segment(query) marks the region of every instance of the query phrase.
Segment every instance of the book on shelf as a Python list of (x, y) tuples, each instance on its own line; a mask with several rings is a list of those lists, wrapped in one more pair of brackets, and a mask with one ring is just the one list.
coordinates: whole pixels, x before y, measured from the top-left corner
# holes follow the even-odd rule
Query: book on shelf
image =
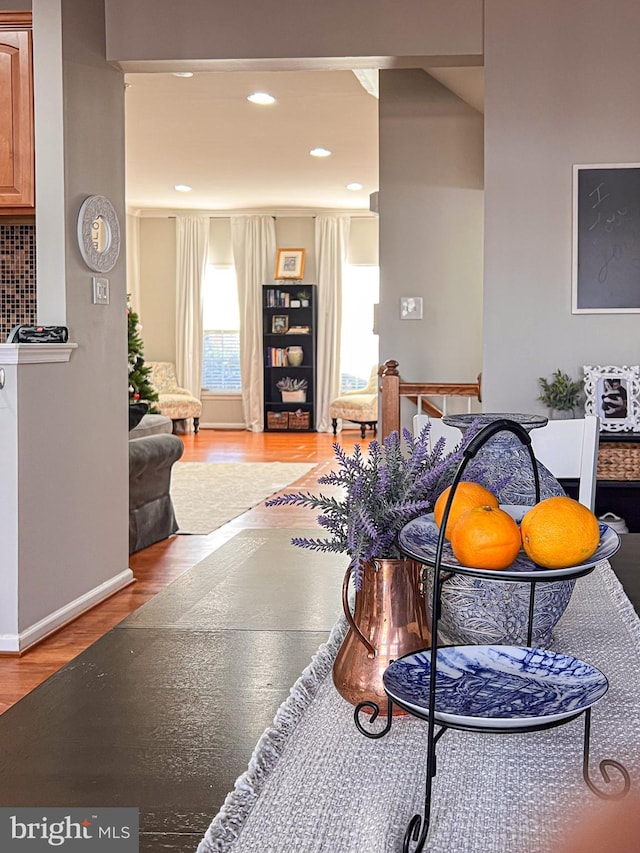
[(266, 290), (265, 300), (266, 302), (266, 307), (286, 308), (290, 307), (290, 302), (291, 296), (289, 292), (282, 291), (276, 288), (270, 288)]
[(285, 367), (289, 366), (286, 348), (268, 347), (266, 349), (266, 367)]

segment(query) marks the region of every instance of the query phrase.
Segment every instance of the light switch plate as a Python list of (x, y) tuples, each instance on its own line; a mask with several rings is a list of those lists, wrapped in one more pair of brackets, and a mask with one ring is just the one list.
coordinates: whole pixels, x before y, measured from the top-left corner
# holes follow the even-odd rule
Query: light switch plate
[(109, 304), (109, 280), (108, 278), (92, 276), (93, 288), (93, 304)]

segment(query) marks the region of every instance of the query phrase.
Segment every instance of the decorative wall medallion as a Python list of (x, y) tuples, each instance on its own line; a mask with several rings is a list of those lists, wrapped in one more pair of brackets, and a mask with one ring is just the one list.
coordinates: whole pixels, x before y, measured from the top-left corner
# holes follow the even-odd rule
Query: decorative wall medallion
[(118, 259), (120, 250), (120, 227), (118, 217), (114, 208), (109, 200), (103, 196), (90, 196), (83, 202), (78, 215), (77, 229), (78, 245), (84, 261), (91, 270), (98, 272), (108, 272), (114, 267)]

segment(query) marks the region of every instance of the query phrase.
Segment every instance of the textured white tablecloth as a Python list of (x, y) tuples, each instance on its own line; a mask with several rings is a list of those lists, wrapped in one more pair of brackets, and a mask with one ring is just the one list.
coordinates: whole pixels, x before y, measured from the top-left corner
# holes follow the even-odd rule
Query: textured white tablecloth
[[(263, 735), (247, 773), (239, 779), (199, 847), (197, 853), (321, 853), (394, 853), (401, 850), (406, 827), (414, 813), (423, 813), (426, 751), (426, 723), (413, 718), (396, 718), (388, 735), (376, 742), (361, 735), (353, 724), (353, 708), (334, 691), (330, 666), (345, 626), (336, 626), (327, 646), (322, 647), (279, 711), (273, 727)], [(582, 780), (584, 716), (557, 728), (529, 734), (480, 734), (448, 730), (438, 742), (430, 834), (425, 849), (433, 853), (546, 853), (553, 849), (554, 839), (581, 807), (599, 803)], [(623, 762), (631, 774), (634, 787), (640, 777), (640, 622), (608, 564), (602, 564), (590, 575), (579, 580), (569, 605), (554, 633), (554, 649), (568, 653), (599, 667), (609, 679), (610, 690), (592, 711), (591, 754), (592, 779), (598, 780), (597, 762), (606, 757)]]

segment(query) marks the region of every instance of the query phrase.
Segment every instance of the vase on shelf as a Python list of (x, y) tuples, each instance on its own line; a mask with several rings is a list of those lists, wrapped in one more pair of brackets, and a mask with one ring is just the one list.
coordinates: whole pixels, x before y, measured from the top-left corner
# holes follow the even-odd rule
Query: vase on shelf
[[(494, 580), (455, 574), (444, 581), (442, 585), (440, 631), (444, 643), (526, 645), (531, 584)], [(477, 463), (484, 471), (484, 482), (495, 492), (500, 504), (531, 505), (535, 504), (535, 481), (529, 452), (516, 435), (508, 431), (497, 432), (481, 449), (476, 456)], [(543, 648), (549, 647), (553, 628), (566, 609), (574, 587), (575, 580), (544, 583), (536, 586), (532, 646)], [(518, 423), (528, 431), (545, 426), (549, 420), (541, 415), (505, 414), (456, 415), (443, 417), (444, 422), (465, 432), (475, 419), (483, 426), (505, 417)], [(540, 485), (540, 500), (566, 493), (546, 467), (537, 462)], [(444, 473), (441, 485), (443, 489), (452, 482), (457, 465)], [(496, 489), (492, 484), (502, 484)]]
[[(344, 580), (342, 599), (344, 612), (350, 627), (333, 663), (333, 679), (335, 687), (342, 697), (355, 706), (364, 701), (374, 702), (379, 708), (382, 715), (386, 714), (387, 698), (382, 682), (382, 676), (391, 661), (409, 653), (431, 647), (431, 636), (426, 607), (425, 593), (421, 579), (422, 565), (410, 559), (382, 559), (364, 564), (362, 584), (360, 590), (356, 591), (353, 615), (348, 600), (348, 591), (351, 569), (347, 570)], [(394, 704), (393, 715), (405, 714)]]
[(573, 409), (568, 410), (564, 410), (549, 408), (549, 415), (550, 419), (554, 420), (569, 419), (573, 419), (575, 415)]
[(282, 390), (281, 393), (283, 402), (306, 402), (306, 390), (298, 390), (290, 391)]
[(304, 356), (304, 352), (302, 346), (289, 346), (286, 350), (287, 360), (289, 365), (295, 367), (302, 365)]

